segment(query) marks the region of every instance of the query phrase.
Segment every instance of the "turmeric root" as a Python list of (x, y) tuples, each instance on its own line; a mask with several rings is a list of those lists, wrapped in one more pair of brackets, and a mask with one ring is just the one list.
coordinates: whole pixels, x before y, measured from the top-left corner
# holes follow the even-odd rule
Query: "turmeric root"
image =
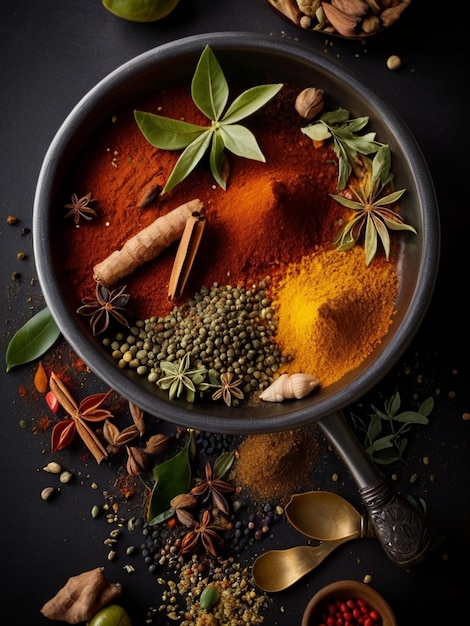
[(158, 218), (151, 224), (127, 241), (122, 248), (111, 253), (106, 259), (94, 266), (93, 271), (95, 280), (108, 287), (124, 277), (132, 273), (137, 267), (154, 258), (172, 243), (182, 236), (187, 219), (195, 212), (200, 213), (204, 204), (197, 198), (181, 205), (165, 215)]
[(65, 586), (50, 600), (43, 606), (40, 612), (48, 619), (64, 621), (70, 624), (77, 624), (88, 621), (100, 610), (111, 603), (121, 595), (122, 588), (120, 584), (110, 584), (105, 577), (103, 566), (69, 578)]

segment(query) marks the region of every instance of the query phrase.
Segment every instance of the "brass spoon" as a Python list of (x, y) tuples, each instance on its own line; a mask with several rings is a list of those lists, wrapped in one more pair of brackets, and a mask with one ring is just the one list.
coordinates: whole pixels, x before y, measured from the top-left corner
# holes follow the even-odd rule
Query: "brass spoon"
[(331, 492), (317, 491), (293, 495), (285, 509), (286, 515), (293, 527), (304, 535), (322, 541), (318, 546), (298, 546), (282, 550), (271, 550), (259, 556), (253, 564), (252, 572), (255, 583), (263, 590), (269, 592), (280, 592), (292, 585), (316, 567), (339, 545), (353, 539), (373, 536), (373, 531), (369, 526), (366, 519), (347, 501), (340, 496)]
[(252, 569), (252, 575), (257, 586), (268, 592), (279, 592), (291, 586), (316, 567), (338, 546), (355, 537), (348, 536), (340, 539), (324, 542), (316, 546), (303, 545), (281, 550), (271, 550), (264, 553), (255, 560)]
[(285, 508), (286, 515), (291, 525), (298, 531), (311, 538), (323, 541), (361, 537), (374, 537), (374, 532), (369, 523), (369, 519), (361, 514), (345, 499), (334, 493), (323, 491), (313, 491), (293, 495)]

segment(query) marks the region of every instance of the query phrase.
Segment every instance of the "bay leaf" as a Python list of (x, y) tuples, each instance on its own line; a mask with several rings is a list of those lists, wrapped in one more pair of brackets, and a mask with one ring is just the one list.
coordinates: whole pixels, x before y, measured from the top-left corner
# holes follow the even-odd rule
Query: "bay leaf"
[(192, 430), (189, 434), (188, 441), (183, 449), (173, 457), (155, 467), (152, 472), (155, 480), (150, 499), (147, 518), (150, 524), (153, 525), (169, 517), (166, 513), (171, 508), (169, 503), (176, 496), (187, 492), (189, 488), (191, 477), (191, 468), (189, 458), (189, 453), (193, 436)]
[(60, 331), (48, 308), (46, 307), (37, 313), (22, 326), (13, 336), (6, 350), (6, 371), (8, 372), (15, 367), (33, 361), (41, 356), (53, 345), (60, 335)]

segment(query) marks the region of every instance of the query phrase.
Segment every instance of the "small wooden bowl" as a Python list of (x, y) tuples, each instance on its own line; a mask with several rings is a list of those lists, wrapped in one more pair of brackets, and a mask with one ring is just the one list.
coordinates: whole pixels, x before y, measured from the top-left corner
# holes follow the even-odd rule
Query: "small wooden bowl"
[(361, 4), (361, 0), (351, 0), (351, 5), (348, 7), (348, 0), (343, 0), (338, 7), (339, 0), (336, 6), (331, 6), (331, 0), (325, 0), (321, 2), (318, 8), (319, 13), (310, 17), (301, 11), (297, 0), (267, 0), (268, 4), (285, 19), (292, 22), (302, 29), (321, 33), (326, 36), (332, 36), (347, 39), (364, 39), (379, 34), (398, 21), (402, 13), (413, 0), (395, 0), (391, 3), (378, 3), (375, 11), (364, 2), (358, 12), (355, 8), (355, 15), (347, 15), (348, 8), (352, 10), (357, 3)]
[(320, 626), (322, 613), (327, 607), (329, 603), (340, 601), (346, 601), (350, 599), (357, 600), (361, 599), (367, 602), (370, 608), (376, 611), (382, 619), (381, 626), (397, 626), (397, 622), (391, 607), (383, 597), (369, 585), (364, 583), (352, 580), (342, 580), (331, 583), (319, 590), (311, 599), (308, 604), (303, 615), (301, 626)]

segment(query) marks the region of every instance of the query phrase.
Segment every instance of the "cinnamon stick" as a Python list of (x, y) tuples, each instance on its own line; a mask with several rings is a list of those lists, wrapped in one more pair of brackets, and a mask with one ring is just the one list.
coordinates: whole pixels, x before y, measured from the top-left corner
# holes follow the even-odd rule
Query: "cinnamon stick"
[(139, 232), (126, 242), (122, 248), (111, 253), (106, 259), (94, 266), (93, 271), (94, 279), (108, 288), (122, 278), (132, 273), (137, 267), (154, 258), (175, 241), (181, 237), (188, 219), (194, 212), (200, 213), (203, 208), (203, 202), (197, 198), (183, 204), (157, 219), (151, 224)]

